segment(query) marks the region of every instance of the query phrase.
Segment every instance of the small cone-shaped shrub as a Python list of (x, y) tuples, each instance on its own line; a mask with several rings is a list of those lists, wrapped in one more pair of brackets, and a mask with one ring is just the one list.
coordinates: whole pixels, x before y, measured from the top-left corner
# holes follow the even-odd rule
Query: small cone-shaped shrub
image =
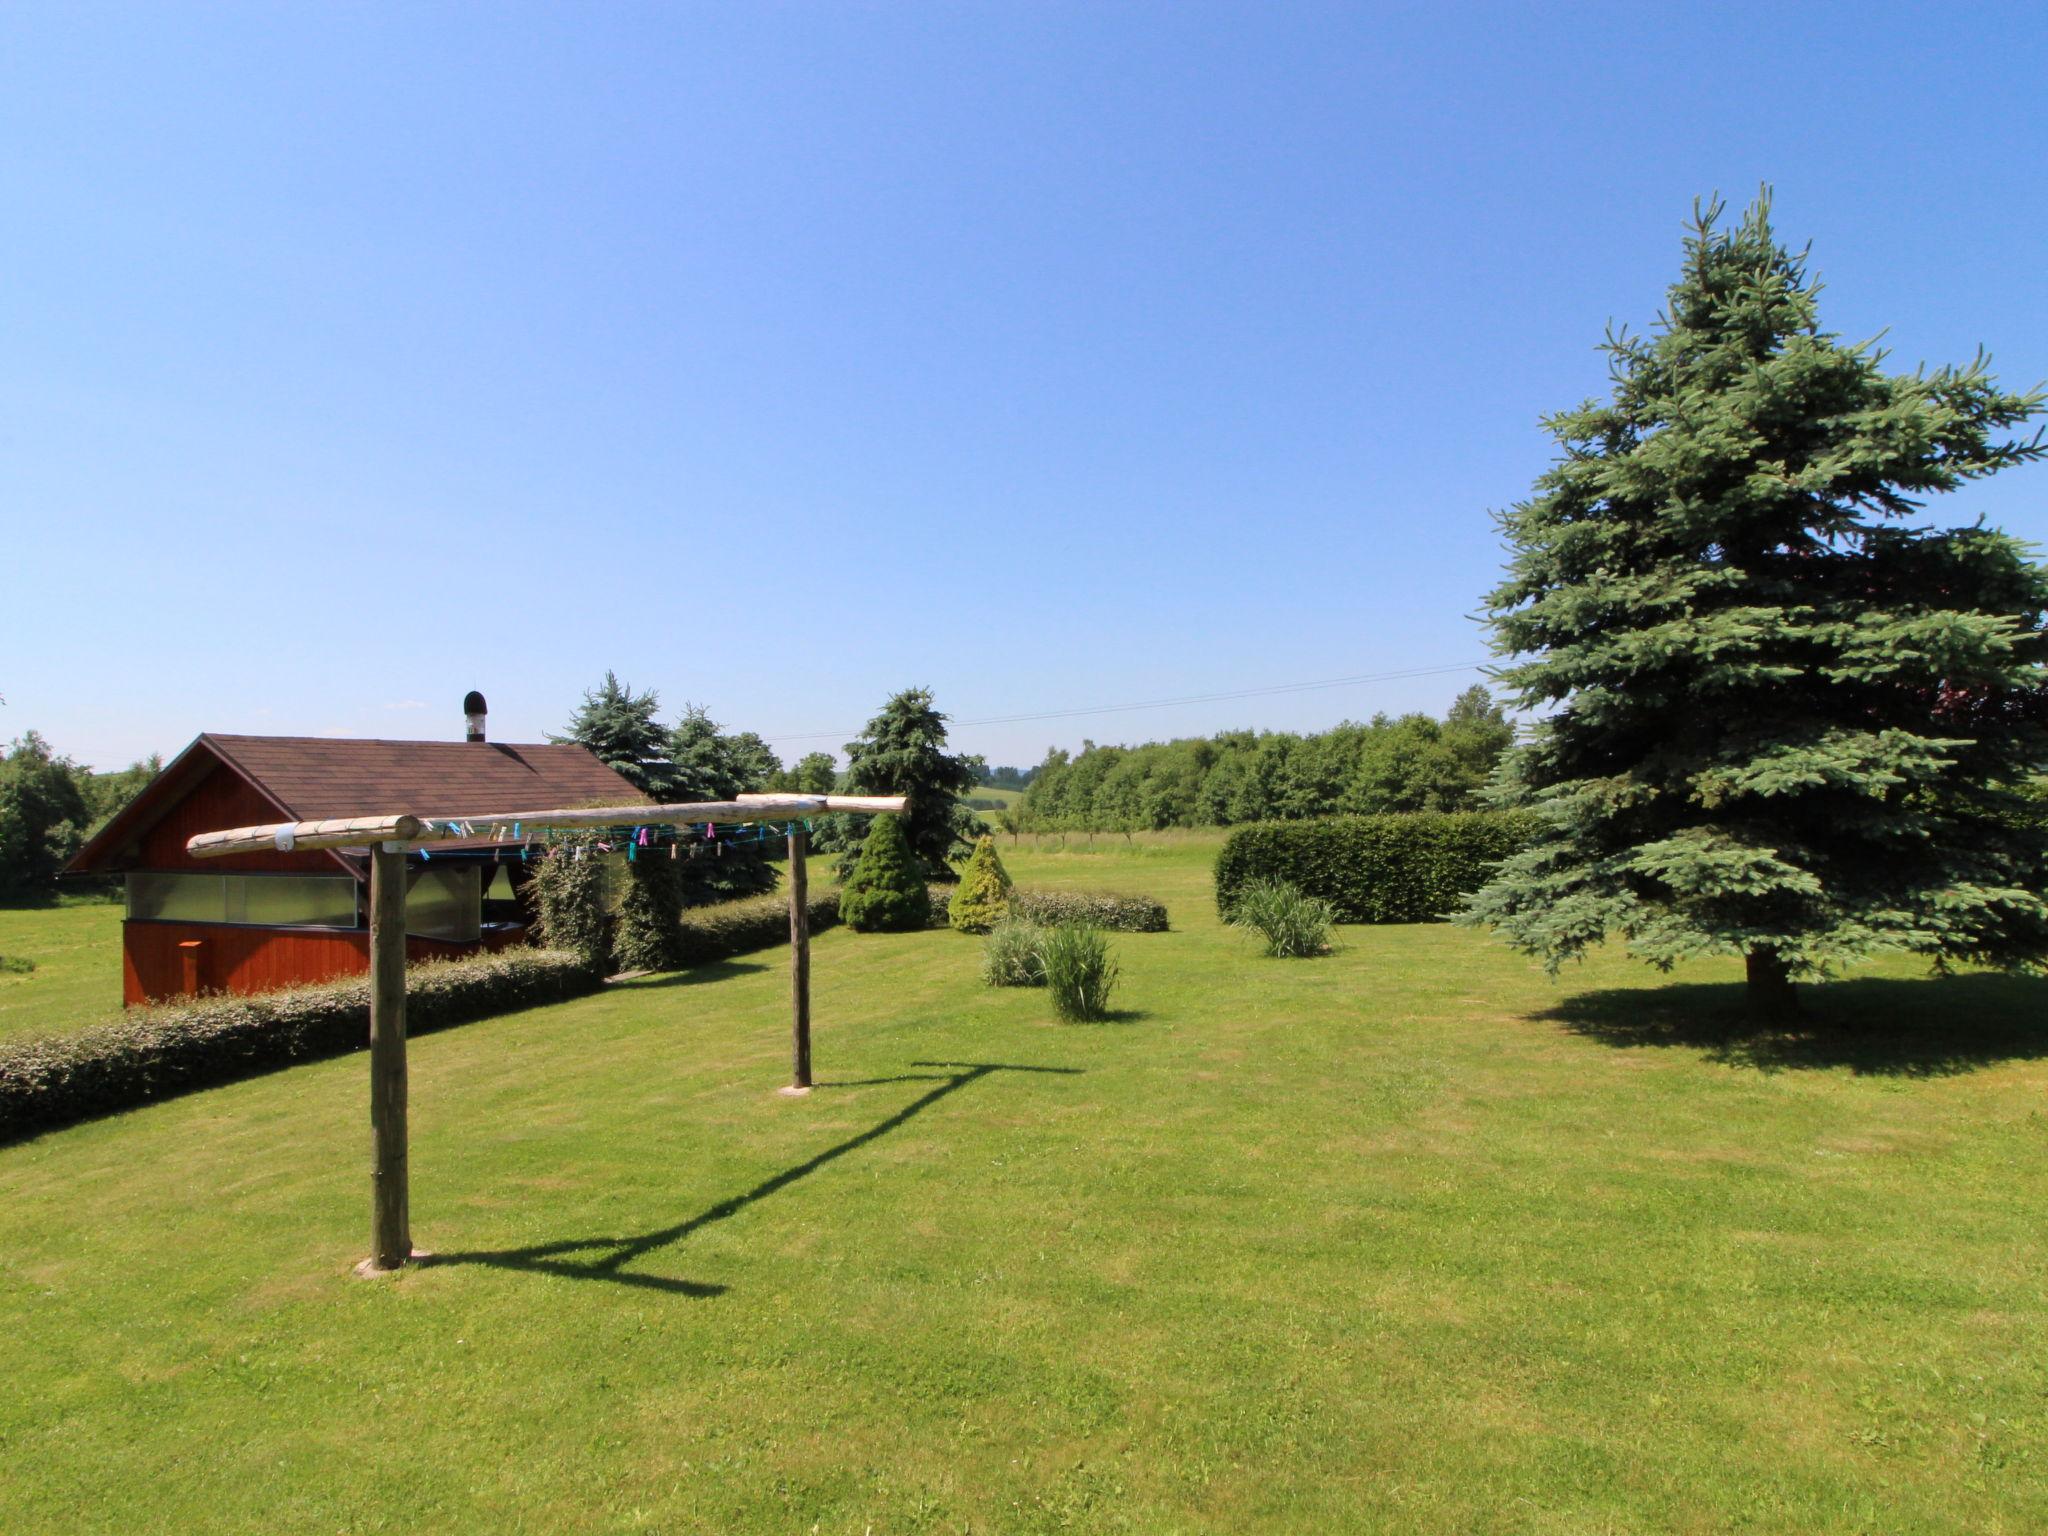
[(896, 815), (876, 815), (858, 859), (841, 892), (840, 912), (843, 922), (861, 931), (906, 931), (924, 928), (930, 917), (930, 901), (923, 870), (907, 844)]
[(951, 928), (964, 933), (986, 933), (1009, 912), (1011, 881), (1000, 859), (992, 838), (984, 833), (977, 841), (965, 872), (949, 901), (948, 915)]

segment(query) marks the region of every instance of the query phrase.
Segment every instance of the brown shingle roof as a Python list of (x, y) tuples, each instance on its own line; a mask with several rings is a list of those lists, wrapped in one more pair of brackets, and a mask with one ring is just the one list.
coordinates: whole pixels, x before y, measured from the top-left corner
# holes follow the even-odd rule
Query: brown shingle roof
[(644, 795), (582, 746), (222, 735), (206, 734), (201, 739), (302, 820), (382, 814), (472, 815), (646, 801)]
[[(121, 868), (143, 838), (202, 784), (218, 762), (251, 784), (276, 811), (262, 820), (307, 820), (385, 814), (485, 817), (498, 813), (645, 803), (648, 797), (581, 746), (251, 736), (202, 734), (86, 844), (64, 869), (67, 874), (94, 873)], [(435, 846), (443, 853), (488, 847), (504, 830), (479, 828), (482, 838)]]

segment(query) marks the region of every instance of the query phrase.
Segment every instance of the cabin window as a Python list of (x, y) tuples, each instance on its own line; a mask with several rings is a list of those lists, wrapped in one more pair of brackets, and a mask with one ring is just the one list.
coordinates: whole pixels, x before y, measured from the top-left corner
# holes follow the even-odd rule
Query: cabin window
[(227, 922), (258, 926), (299, 926), (354, 927), (357, 923), (357, 882), (350, 877), (304, 876), (227, 876)]
[(219, 875), (132, 873), (126, 877), (127, 919), (222, 923), (225, 919), (225, 877)]
[(132, 873), (126, 879), (128, 919), (261, 926), (308, 926), (350, 928), (357, 927), (357, 881), (347, 876), (262, 875), (220, 875), (189, 873)]
[(481, 936), (482, 872), (473, 866), (438, 869), (429, 867), (418, 872), (410, 882), (407, 896), (406, 921), (408, 934), (452, 941), (475, 941)]

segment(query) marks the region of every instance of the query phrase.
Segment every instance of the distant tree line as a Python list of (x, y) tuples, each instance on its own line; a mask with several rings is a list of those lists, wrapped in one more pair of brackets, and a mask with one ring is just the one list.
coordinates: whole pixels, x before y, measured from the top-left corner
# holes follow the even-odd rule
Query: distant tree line
[(161, 770), (162, 760), (156, 754), (116, 772), (98, 773), (56, 752), (39, 733), (32, 731), (11, 743), (0, 757), (0, 898), (16, 900), (52, 894), (57, 873), (85, 842)]
[(1011, 766), (984, 767), (978, 782), (978, 786), (1021, 791), (1028, 787), (1039, 771), (1036, 767), (1022, 768)]
[(1333, 814), (1473, 810), (1495, 764), (1513, 740), (1514, 728), (1484, 686), (1476, 685), (1460, 695), (1442, 720), (1418, 713), (1347, 723), (1317, 734), (1239, 731), (1132, 747), (1086, 744), (1077, 756), (1055, 748), (1040, 765), (1013, 815), (1019, 830), (1125, 831), (1227, 825), (1272, 819), (1302, 819)]

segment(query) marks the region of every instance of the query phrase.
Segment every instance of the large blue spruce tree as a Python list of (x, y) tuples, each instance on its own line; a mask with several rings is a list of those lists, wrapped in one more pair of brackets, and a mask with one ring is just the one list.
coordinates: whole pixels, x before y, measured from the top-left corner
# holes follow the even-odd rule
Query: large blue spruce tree
[(1702, 953), (1745, 956), (1752, 1008), (1774, 1018), (1796, 1010), (1793, 981), (1886, 950), (2009, 967), (2048, 958), (2048, 830), (2023, 790), (2048, 764), (2048, 576), (2015, 540), (1987, 527), (1934, 527), (1918, 520), (1925, 498), (2044, 455), (2042, 436), (2013, 436), (2044, 399), (1997, 388), (1984, 361), (1912, 375), (1886, 372), (1884, 352), (1821, 331), (1805, 259), (1778, 243), (1762, 198), (1732, 229), (1716, 206), (1694, 212), (1682, 275), (1652, 336), (1609, 335), (1613, 395), (1547, 422), (1563, 453), (1532, 496), (1501, 519), (1513, 562), (1487, 604), (1508, 690), (1541, 721), (1504, 763), (1496, 798), (1546, 813), (1547, 830), (1473, 898), (1467, 915), (1555, 965), (1613, 934), (1660, 968)]

